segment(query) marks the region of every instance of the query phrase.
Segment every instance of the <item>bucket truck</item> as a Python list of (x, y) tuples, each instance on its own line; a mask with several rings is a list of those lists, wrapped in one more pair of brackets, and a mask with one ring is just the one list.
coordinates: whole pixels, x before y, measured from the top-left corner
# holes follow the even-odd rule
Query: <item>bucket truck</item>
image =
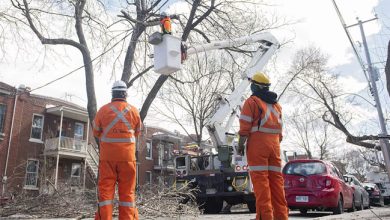
[[(196, 195), (197, 202), (203, 208), (205, 213), (218, 213), (222, 210), (223, 202), (224, 201), (231, 205), (246, 203), (249, 209), (252, 213), (256, 212), (254, 195), (252, 191), (252, 185), (248, 174), (246, 158), (237, 154), (237, 148), (236, 134), (229, 133), (232, 125), (235, 119), (244, 100), (243, 96), (247, 91), (250, 84), (249, 80), (255, 72), (262, 70), (271, 57), (279, 47), (279, 44), (275, 37), (269, 33), (256, 33), (251, 35), (229, 40), (219, 41), (189, 48), (187, 52), (188, 57), (192, 54), (227, 48), (237, 47), (248, 44), (254, 44), (259, 45), (256, 52), (253, 55), (245, 71), (241, 76), (241, 81), (235, 89), (228, 97), (221, 99), (219, 106), (216, 110), (214, 115), (208, 120), (206, 126), (213, 143), (210, 153), (206, 155), (196, 156), (185, 155), (176, 157), (174, 162), (175, 166), (176, 178), (175, 184), (177, 188), (184, 186), (193, 187), (198, 187), (199, 191)], [(169, 74), (180, 69), (181, 62), (177, 58), (181, 52), (179, 47), (181, 43), (180, 40), (171, 35), (163, 35), (163, 39), (154, 47), (155, 67), (155, 71), (164, 74)]]

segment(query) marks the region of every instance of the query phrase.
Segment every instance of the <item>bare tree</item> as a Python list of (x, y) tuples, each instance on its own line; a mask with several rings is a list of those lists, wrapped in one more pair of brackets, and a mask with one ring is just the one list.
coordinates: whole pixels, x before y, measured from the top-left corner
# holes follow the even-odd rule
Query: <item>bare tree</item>
[(331, 138), (329, 134), (329, 128), (327, 123), (322, 122), (321, 117), (314, 111), (310, 107), (310, 103), (302, 106), (303, 111), (297, 111), (291, 116), (287, 119), (288, 125), (288, 130), (289, 140), (291, 140), (291, 144), (300, 148), (304, 150), (308, 157), (311, 159), (314, 157), (321, 159), (328, 159), (329, 151), (331, 147), (330, 143), (332, 142)]
[(385, 68), (385, 72), (387, 85), (387, 90), (390, 97), (390, 40), (388, 43), (387, 55), (387, 59)]
[[(230, 93), (235, 84), (236, 79), (239, 75), (238, 68), (234, 63), (226, 64), (228, 58), (221, 55), (219, 56), (214, 52), (215, 57), (199, 56), (195, 59), (189, 60), (183, 70), (183, 74), (179, 74), (176, 78), (172, 76), (160, 97), (167, 109), (159, 112), (177, 124), (180, 125), (189, 136), (195, 138), (192, 140), (200, 145), (203, 140), (203, 134), (207, 120), (211, 118), (216, 108), (216, 103), (220, 101), (222, 96)], [(194, 137), (190, 134), (195, 134)]]
[[(89, 116), (92, 121), (96, 112), (96, 102), (93, 79), (95, 67), (92, 62), (100, 58), (106, 54), (110, 54), (109, 58), (114, 57), (113, 67), (119, 62), (123, 63), (121, 78), (130, 87), (137, 83), (143, 85), (147, 94), (140, 112), (142, 120), (144, 120), (151, 105), (157, 94), (169, 76), (160, 75), (157, 79), (148, 73), (153, 67), (149, 59), (151, 47), (145, 41), (159, 23), (159, 19), (162, 9), (173, 2), (166, 0), (138, 0), (119, 3), (98, 1), (79, 0), (71, 1), (58, 1), (48, 0), (42, 1), (10, 0), (14, 8), (23, 14), (14, 18), (17, 23), (27, 25), (43, 45), (64, 45), (74, 47), (82, 54), (85, 73)], [(248, 0), (243, 1), (221, 0), (196, 0), (184, 2), (189, 6), (188, 14), (177, 16), (170, 16), (179, 23), (176, 33), (181, 34), (181, 40), (185, 42), (208, 42), (215, 39), (225, 38), (224, 39), (286, 25), (285, 21), (279, 20), (274, 16), (270, 19), (265, 19), (259, 6), (263, 5), (262, 1)], [(116, 13), (110, 7), (110, 3), (122, 9), (116, 20), (112, 15)], [(57, 21), (61, 21), (62, 27), (58, 27)], [(99, 54), (93, 59), (91, 54)], [(103, 47), (103, 52), (99, 52)], [(154, 83), (149, 83), (152, 79)]]
[[(303, 74), (300, 75), (294, 85), (292, 90), (296, 93), (310, 100), (315, 104), (320, 105), (323, 109), (322, 119), (342, 132), (346, 135), (346, 141), (349, 143), (371, 149), (375, 147), (374, 141), (379, 139), (377, 135), (364, 135), (358, 136), (353, 134), (348, 127), (348, 125), (353, 118), (353, 115), (347, 112), (345, 108), (345, 101), (341, 99), (343, 92), (338, 85), (337, 76), (329, 73), (326, 69), (327, 58), (318, 50), (308, 49), (310, 50), (305, 49), (297, 53), (297, 58), (302, 57), (302, 52), (308, 56), (316, 57), (322, 61), (318, 63), (319, 65), (306, 69)], [(303, 58), (301, 62), (306, 62)]]
[[(63, 45), (72, 47), (76, 49), (81, 53), (83, 61), (86, 83), (86, 89), (88, 101), (87, 107), (90, 119), (92, 122), (97, 111), (94, 80), (94, 73), (90, 48), (91, 41), (88, 39), (98, 37), (96, 36), (100, 31), (100, 36), (104, 36), (104, 31), (105, 27), (99, 17), (100, 14), (96, 13), (99, 3), (91, 2), (87, 5), (87, 0), (81, 0), (60, 2), (56, 1), (42, 1), (42, 2), (22, 0), (10, 0), (14, 8), (18, 9), (22, 14), (25, 19), (17, 18), (17, 20), (27, 25), (40, 41), (44, 45)], [(67, 29), (61, 34), (56, 34), (58, 28), (59, 21), (66, 26), (62, 28), (68, 28), (71, 23), (74, 27), (73, 31)]]
[(350, 150), (352, 151), (348, 151), (344, 156), (344, 159), (347, 164), (347, 171), (352, 174), (358, 179), (363, 182), (365, 179), (365, 174), (369, 171), (370, 165), (367, 161), (363, 156), (362, 152), (358, 150)]

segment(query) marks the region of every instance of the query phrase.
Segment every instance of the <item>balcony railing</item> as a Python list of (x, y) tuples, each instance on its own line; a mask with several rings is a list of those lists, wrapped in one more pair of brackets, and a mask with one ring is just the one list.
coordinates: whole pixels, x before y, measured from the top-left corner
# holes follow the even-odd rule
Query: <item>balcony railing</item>
[(85, 155), (87, 151), (86, 152), (87, 146), (87, 141), (85, 140), (78, 140), (73, 138), (67, 137), (60, 137), (55, 138), (47, 139), (45, 141), (45, 152), (58, 151), (73, 153), (81, 154)]

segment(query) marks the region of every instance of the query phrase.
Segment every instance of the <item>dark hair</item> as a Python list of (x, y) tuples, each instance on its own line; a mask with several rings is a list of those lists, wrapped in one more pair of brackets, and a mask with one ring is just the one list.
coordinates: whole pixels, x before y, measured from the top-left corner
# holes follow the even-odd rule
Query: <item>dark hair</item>
[(112, 91), (112, 96), (113, 100), (115, 98), (121, 98), (123, 99), (127, 97), (127, 92), (125, 91)]

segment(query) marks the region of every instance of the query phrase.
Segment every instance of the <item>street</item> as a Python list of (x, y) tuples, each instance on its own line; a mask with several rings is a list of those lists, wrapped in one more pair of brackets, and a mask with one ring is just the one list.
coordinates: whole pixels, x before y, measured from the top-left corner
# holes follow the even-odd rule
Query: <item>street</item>
[[(255, 219), (255, 214), (251, 213), (249, 213), (246, 209), (240, 208), (235, 209), (229, 214), (218, 214), (212, 215), (210, 214), (206, 215), (202, 215), (197, 218), (193, 218), (195, 219), (206, 220), (214, 220), (218, 219), (231, 220), (244, 220)], [(336, 217), (334, 214), (333, 216), (331, 212), (309, 212), (306, 214), (302, 214), (298, 212), (300, 211), (290, 211), (289, 219), (293, 220), (304, 219), (311, 219), (323, 217), (327, 216), (331, 216)], [(377, 207), (371, 207), (371, 210), (357, 211), (354, 212), (354, 214), (357, 214), (365, 212), (375, 213), (385, 208)], [(390, 218), (381, 218), (384, 219), (390, 219)]]

